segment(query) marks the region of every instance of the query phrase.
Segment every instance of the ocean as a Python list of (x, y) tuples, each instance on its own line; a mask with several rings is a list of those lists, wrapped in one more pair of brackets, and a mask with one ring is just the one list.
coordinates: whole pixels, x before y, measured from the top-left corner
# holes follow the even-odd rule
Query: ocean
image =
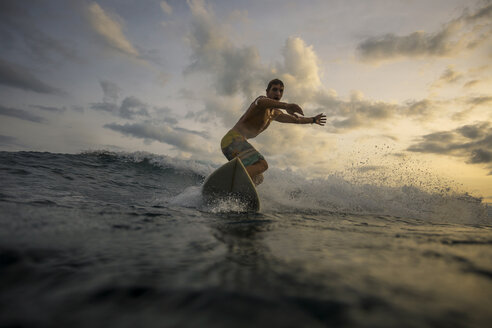
[(205, 161), (187, 160), (146, 153), (122, 153), (93, 151), (77, 154), (58, 154), (42, 152), (0, 152), (0, 327), (415, 327), (490, 327), (492, 319), (492, 219), (490, 207), (468, 194), (425, 190), (409, 184), (387, 186), (377, 181), (358, 181), (336, 174), (317, 179), (307, 179), (291, 171), (272, 168), (265, 174), (265, 181), (258, 189), (263, 209), (258, 213), (243, 213), (241, 203), (233, 201), (211, 206), (202, 203), (200, 189), (204, 179), (218, 166)]

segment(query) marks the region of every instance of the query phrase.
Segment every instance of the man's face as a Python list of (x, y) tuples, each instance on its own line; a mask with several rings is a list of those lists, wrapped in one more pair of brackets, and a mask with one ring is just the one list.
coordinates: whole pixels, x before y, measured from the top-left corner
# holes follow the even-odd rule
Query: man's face
[(267, 92), (267, 97), (278, 101), (282, 98), (284, 89), (284, 87), (279, 84), (273, 84), (269, 90)]

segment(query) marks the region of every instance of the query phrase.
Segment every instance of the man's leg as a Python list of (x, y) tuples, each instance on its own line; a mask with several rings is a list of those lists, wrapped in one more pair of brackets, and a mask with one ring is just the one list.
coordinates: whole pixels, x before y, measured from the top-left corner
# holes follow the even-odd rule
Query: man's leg
[(251, 178), (255, 184), (256, 185), (260, 185), (263, 181), (263, 177), (262, 173), (266, 171), (268, 168), (268, 164), (265, 159), (261, 159), (259, 160), (253, 164), (246, 167), (246, 169)]

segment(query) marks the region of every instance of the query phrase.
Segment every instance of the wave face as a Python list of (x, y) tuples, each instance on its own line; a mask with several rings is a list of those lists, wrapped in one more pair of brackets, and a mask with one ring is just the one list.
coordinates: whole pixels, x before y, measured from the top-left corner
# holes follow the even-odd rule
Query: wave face
[[(243, 207), (235, 201), (213, 209), (207, 208), (202, 204), (200, 188), (205, 178), (216, 169), (217, 165), (204, 161), (187, 160), (141, 152), (127, 153), (119, 153), (103, 151), (93, 151), (75, 155), (27, 152), (11, 153), (2, 153), (3, 157), (8, 159), (9, 167), (2, 169), (8, 174), (6, 184), (9, 178), (24, 176), (23, 181), (30, 184), (29, 190), (25, 190), (13, 182), (9, 187), (24, 200), (25, 192), (32, 191), (33, 195), (44, 194), (44, 201), (58, 203), (73, 200), (77, 202), (84, 199), (99, 202), (106, 200), (124, 204), (129, 201), (140, 202), (150, 202), (201, 209), (216, 212), (240, 211)], [(412, 185), (388, 186), (381, 185), (378, 180), (359, 182), (355, 182), (353, 176), (348, 177), (338, 174), (334, 174), (322, 179), (307, 179), (289, 170), (281, 170), (272, 168), (265, 175), (265, 181), (258, 189), (264, 213), (281, 213), (324, 212), (374, 214), (413, 218), (437, 222), (470, 223), (485, 223), (490, 217), (490, 209), (478, 199), (470, 196), (466, 193), (458, 193), (450, 191), (444, 187), (434, 186), (434, 192), (424, 190)], [(49, 188), (50, 184), (54, 187), (57, 182), (61, 184), (59, 190)], [(60, 199), (59, 195), (61, 191), (65, 192)]]
[(265, 174), (265, 181), (258, 189), (262, 204), (261, 213), (242, 213), (242, 203), (233, 200), (210, 208), (200, 198), (204, 179), (218, 167), (207, 161), (186, 160), (146, 153), (121, 153), (93, 151), (79, 154), (60, 154), (33, 152), (0, 152), (0, 326), (5, 327), (192, 327), (437, 327), (487, 327), (491, 323), (490, 306), (492, 282), (492, 225), (488, 207), (477, 199), (428, 182), (433, 188), (420, 188), (411, 183), (385, 185), (380, 178), (363, 179), (349, 174), (332, 174), (322, 179), (308, 179), (294, 172), (272, 168)]
[[(185, 160), (171, 157), (140, 152), (130, 153), (118, 153), (103, 151), (93, 151), (75, 155), (25, 152), (15, 153), (3, 153), (3, 157), (8, 159), (9, 166), (3, 169), (7, 179), (6, 184), (13, 192), (10, 197), (19, 196), (23, 202), (29, 199), (36, 201), (36, 196), (30, 196), (25, 194), (43, 195), (43, 201), (69, 205), (73, 202), (99, 202), (109, 201), (123, 205), (129, 202), (159, 205), (179, 206), (187, 208), (197, 208), (205, 211), (218, 212), (240, 211), (242, 207), (236, 202), (221, 205), (216, 208), (208, 208), (202, 204), (200, 188), (205, 178), (218, 167), (214, 164), (206, 161)], [(425, 190), (408, 184), (385, 186), (375, 179), (370, 182), (339, 174), (334, 174), (322, 179), (307, 179), (293, 171), (271, 168), (265, 175), (265, 181), (258, 189), (262, 205), (262, 213), (303, 213), (308, 212), (321, 213), (325, 212), (336, 213), (372, 214), (419, 219), (434, 222), (463, 223), (486, 223), (490, 218), (490, 209), (478, 199), (463, 193), (452, 192), (447, 188), (434, 185), (434, 191)], [(27, 191), (22, 185), (16, 185), (14, 180), (22, 175), (24, 183), (30, 185)]]

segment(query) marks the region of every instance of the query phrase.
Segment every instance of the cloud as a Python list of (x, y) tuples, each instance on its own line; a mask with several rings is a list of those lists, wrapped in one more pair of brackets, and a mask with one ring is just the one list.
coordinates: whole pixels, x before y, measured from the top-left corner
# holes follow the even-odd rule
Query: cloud
[(338, 129), (352, 129), (362, 127), (372, 127), (375, 123), (387, 120), (394, 117), (398, 106), (392, 104), (381, 102), (365, 101), (363, 100), (357, 101), (352, 100), (348, 102), (341, 103), (340, 110), (348, 117), (344, 119), (335, 119), (331, 121), (332, 126)]
[[(275, 77), (281, 78), (286, 84), (285, 101), (293, 101), (304, 107), (306, 112), (324, 112), (328, 115), (327, 130), (333, 133), (345, 133), (355, 129), (372, 128), (399, 119), (427, 120), (443, 108), (440, 103), (429, 99), (411, 100), (401, 104), (365, 99), (361, 93), (354, 92), (348, 100), (339, 98), (336, 92), (323, 86), (319, 59), (313, 46), (306, 43), (303, 39), (293, 36), (287, 38), (281, 52), (280, 60), (270, 65), (262, 65), (255, 47), (237, 47), (228, 36), (226, 28), (214, 15), (211, 9), (202, 0), (189, 0), (188, 4), (193, 16), (192, 29), (188, 39), (192, 52), (192, 61), (186, 70), (187, 74), (201, 72), (211, 76), (216, 93), (223, 97), (206, 96), (201, 100), (206, 104), (203, 110), (187, 113), (186, 118), (204, 123), (219, 121), (226, 127), (230, 127), (235, 123), (257, 93), (253, 90), (264, 90), (266, 82)], [(457, 81), (461, 75), (450, 66), (440, 78), (448, 82)], [(245, 101), (241, 102), (235, 98), (239, 95), (244, 96)]]
[(96, 103), (92, 103), (91, 108), (95, 110), (109, 112), (117, 116), (127, 119), (133, 119), (138, 116), (143, 116), (148, 117), (149, 115), (148, 108), (149, 106), (137, 98), (133, 96), (128, 96), (122, 102), (120, 106), (115, 103), (108, 102)]
[(161, 1), (160, 6), (163, 12), (167, 14), (167, 15), (171, 15), (173, 12), (173, 8), (165, 1)]
[(464, 50), (469, 50), (477, 47), (487, 41), (492, 34), (491, 26), (486, 22), (492, 18), (492, 5), (490, 3), (471, 14), (466, 11), (459, 17), (443, 25), (439, 31), (434, 33), (429, 33), (422, 31), (417, 31), (403, 36), (399, 36), (392, 34), (388, 34), (381, 36), (368, 38), (360, 43), (357, 48), (358, 55), (362, 61), (373, 62), (402, 58), (427, 57), (444, 57), (453, 56)]
[[(353, 130), (378, 126), (383, 127), (383, 124), (393, 122), (397, 120), (405, 120), (409, 119), (425, 123), (443, 114), (449, 115), (449, 108), (462, 108), (462, 110), (451, 115), (452, 120), (462, 121), (474, 110), (482, 109), (486, 110), (488, 105), (492, 102), (492, 97), (487, 95), (477, 96), (460, 97), (444, 100), (425, 99), (415, 100), (408, 100), (402, 103), (392, 103), (365, 99), (361, 93), (357, 92), (353, 92), (350, 99), (346, 100), (339, 98), (336, 93), (320, 89), (313, 98), (313, 104), (318, 106), (315, 110), (319, 112), (323, 112), (327, 114), (327, 129), (333, 133), (346, 133)], [(492, 114), (485, 113), (485, 117)]]
[(290, 96), (300, 103), (307, 100), (321, 85), (319, 73), (318, 59), (312, 46), (307, 45), (300, 37), (289, 37), (286, 41), (282, 53), (282, 61), (270, 66), (262, 65), (257, 48), (251, 46), (237, 47), (231, 42), (213, 15), (205, 6), (203, 1), (189, 1), (194, 16), (193, 29), (189, 37), (190, 45), (192, 49), (192, 62), (187, 68), (185, 73), (202, 72), (212, 74), (215, 80), (214, 84), (217, 94), (224, 96), (230, 96), (242, 94), (249, 99), (257, 95), (257, 90), (264, 90), (268, 81), (279, 76), (286, 84)]
[(201, 72), (210, 74), (213, 78), (213, 84), (217, 94), (223, 96), (232, 96), (241, 94), (249, 99), (257, 96), (257, 90), (264, 90), (269, 80), (279, 77), (285, 82), (291, 96), (299, 102), (307, 100), (321, 85), (318, 59), (313, 47), (306, 44), (300, 37), (288, 37), (282, 50), (282, 60), (269, 66), (261, 63), (261, 59), (257, 48), (253, 46), (237, 46), (228, 38), (227, 27), (215, 17), (213, 11), (201, 0), (187, 0), (193, 16), (192, 27), (188, 37), (189, 44), (192, 51), (191, 62), (185, 70), (185, 74)]
[[(188, 3), (193, 17), (191, 30), (188, 36), (188, 40), (192, 51), (191, 62), (185, 70), (185, 74), (204, 73), (211, 76), (212, 86), (216, 94), (222, 97), (204, 96), (205, 109), (194, 112), (189, 112), (186, 117), (203, 123), (218, 119), (227, 127), (232, 126), (239, 118), (242, 112), (258, 94), (258, 89), (263, 94), (269, 80), (278, 77), (284, 80), (289, 97), (301, 104), (310, 100), (321, 86), (318, 59), (312, 46), (306, 44), (301, 38), (291, 37), (287, 39), (282, 50), (282, 60), (269, 66), (261, 63), (258, 50), (252, 46), (237, 47), (228, 36), (226, 25), (215, 17), (213, 11), (201, 0), (189, 0)], [(194, 95), (183, 91), (183, 96), (190, 98)], [(236, 97), (243, 95), (245, 100), (241, 101)]]
[(491, 102), (492, 102), (492, 96), (480, 96), (476, 97), (470, 97), (467, 101), (467, 103), (473, 106), (478, 106), (487, 104)]
[(441, 75), (437, 81), (433, 83), (433, 87), (441, 87), (445, 85), (452, 84), (453, 84), (463, 79), (463, 74), (455, 70), (453, 66), (451, 65), (446, 68), (446, 69)]
[(156, 81), (159, 85), (163, 87), (167, 85), (171, 77), (171, 75), (167, 73), (163, 72), (160, 72), (157, 77), (156, 80)]
[(121, 104), (119, 112), (121, 117), (131, 119), (135, 117), (136, 116), (149, 116), (149, 114), (147, 108), (148, 106), (137, 98), (133, 96), (129, 96), (131, 97), (126, 97)]
[(32, 7), (33, 3), (11, 0), (0, 1), (0, 44), (5, 52), (19, 49), (22, 53), (27, 54), (39, 61), (56, 64), (59, 63), (60, 58), (71, 60), (77, 62), (82, 62), (82, 59), (78, 56), (76, 51), (70, 47), (65, 42), (56, 39), (44, 33), (42, 27), (37, 20), (39, 19), (39, 13), (31, 14)]
[(425, 119), (432, 115), (432, 113), (435, 108), (435, 103), (427, 99), (422, 99), (424, 100), (414, 101), (408, 101), (406, 104), (405, 114), (408, 116), (414, 117), (418, 117), (424, 119)]
[(84, 112), (84, 107), (76, 105), (72, 105), (71, 108), (73, 110), (79, 112)]
[(93, 103), (90, 105), (91, 109), (113, 113), (116, 115), (118, 115), (119, 111), (119, 107), (118, 105), (113, 103), (104, 102), (102, 103)]
[(327, 138), (326, 129), (316, 126), (304, 126), (288, 124), (283, 124), (272, 122), (275, 126), (251, 141), (252, 145), (261, 153), (265, 156), (266, 160), (274, 166), (281, 168), (296, 167), (301, 168), (309, 167), (309, 174), (326, 174), (327, 166), (332, 165), (327, 158), (327, 154), (333, 154), (334, 149), (336, 149), (336, 141), (332, 138)]
[(109, 112), (117, 116), (127, 119), (133, 119), (138, 116), (149, 117), (149, 106), (135, 96), (128, 96), (122, 101), (120, 105), (116, 104), (120, 95), (121, 89), (116, 83), (106, 80), (101, 80), (100, 85), (103, 91), (103, 102), (95, 103), (91, 103), (91, 108), (95, 110)]
[(111, 16), (105, 11), (96, 2), (92, 2), (88, 8), (88, 17), (91, 26), (98, 34), (108, 47), (118, 52), (134, 58), (138, 58), (139, 54), (137, 50), (126, 37), (123, 32), (123, 24), (118, 21), (122, 19), (112, 18), (116, 16), (113, 13)]
[(214, 16), (212, 11), (206, 7), (205, 2), (201, 0), (187, 0), (188, 4), (191, 10), (193, 18), (192, 25), (192, 29), (188, 36), (188, 41), (192, 51), (191, 63), (185, 70), (185, 74), (197, 72), (204, 72), (213, 73), (216, 92), (220, 95), (233, 95), (240, 92), (248, 97), (252, 97), (257, 89), (258, 81), (262, 81), (263, 71), (258, 51), (255, 47), (250, 46), (242, 47), (237, 47), (228, 39), (226, 33), (220, 28), (222, 27), (218, 21)]
[[(483, 149), (477, 149), (472, 151), (470, 160), (469, 162), (473, 164), (484, 163), (491, 163), (492, 161), (492, 151), (488, 151)], [(492, 176), (492, 171), (491, 174)]]
[(236, 97), (219, 97), (207, 96), (202, 99), (205, 105), (205, 109), (195, 112), (188, 112), (185, 118), (194, 120), (202, 123), (206, 123), (220, 121), (225, 127), (229, 128), (233, 126), (241, 116), (242, 112), (247, 105)]
[(0, 136), (0, 145), (6, 146), (17, 145), (18, 145), (18, 143), (17, 138), (9, 136), (1, 135)]
[(0, 58), (0, 84), (19, 89), (29, 91), (40, 93), (58, 95), (64, 95), (64, 92), (40, 80), (36, 77), (26, 68), (21, 66), (4, 60)]
[(319, 74), (319, 61), (313, 47), (308, 45), (300, 37), (288, 37), (282, 50), (283, 61), (277, 64), (275, 70), (281, 77), (289, 91), (289, 95), (296, 99), (296, 101), (301, 103), (309, 100), (313, 95), (321, 86), (321, 82)]
[[(453, 101), (462, 107), (466, 107), (464, 109), (452, 115), (452, 119), (459, 121), (464, 119), (469, 116), (473, 112), (481, 108), (488, 109), (487, 105), (492, 102), (492, 96), (483, 95), (481, 96), (471, 96), (462, 98), (458, 98)], [(487, 112), (492, 119), (492, 114), (488, 110)]]
[(167, 117), (162, 120), (166, 123), (169, 123), (170, 125), (174, 125), (178, 123), (178, 120), (176, 118), (172, 117)]
[(204, 147), (204, 138), (208, 136), (205, 132), (194, 131), (181, 128), (177, 128), (167, 125), (160, 125), (150, 122), (140, 122), (142, 123), (126, 124), (123, 125), (114, 123), (104, 125), (104, 127), (121, 133), (125, 135), (146, 140), (147, 141), (156, 141), (174, 146), (179, 150), (192, 153), (201, 153), (204, 151), (209, 151), (208, 147)]
[(121, 92), (121, 88), (115, 83), (107, 80), (100, 80), (100, 85), (103, 91), (104, 96), (103, 97), (103, 101), (106, 102), (117, 102)]
[[(399, 116), (398, 111), (403, 107), (394, 104), (367, 100), (354, 96), (348, 101), (340, 100), (334, 91), (324, 88), (321, 81), (319, 60), (314, 48), (302, 39), (294, 36), (287, 38), (281, 52), (282, 56), (279, 61), (269, 66), (261, 63), (257, 49), (253, 47), (237, 47), (228, 37), (225, 26), (215, 17), (211, 9), (202, 0), (189, 0), (188, 4), (193, 15), (192, 28), (188, 38), (192, 52), (191, 63), (186, 70), (187, 74), (202, 72), (211, 76), (216, 93), (223, 97), (205, 96), (202, 100), (205, 104), (205, 109), (187, 113), (186, 118), (205, 123), (219, 119), (225, 127), (230, 127), (238, 120), (242, 112), (258, 94), (256, 90), (264, 90), (268, 81), (278, 76), (286, 83), (286, 101), (294, 101), (302, 106), (318, 106), (318, 111), (330, 114), (328, 123), (330, 132), (342, 132), (363, 127), (371, 127), (378, 123)], [(412, 108), (406, 115), (419, 118), (425, 114), (423, 109)], [(245, 101), (236, 100), (237, 95), (244, 95)]]
[(44, 111), (58, 113), (62, 113), (66, 111), (66, 107), (58, 108), (59, 107), (48, 106), (34, 105), (30, 105), (30, 107), (39, 109)]
[(370, 128), (391, 120), (408, 116), (419, 119), (428, 113), (424, 108), (424, 101), (420, 102), (411, 102), (405, 105), (365, 99), (361, 92), (352, 92), (350, 99), (346, 100), (340, 99), (334, 91), (320, 89), (313, 98), (314, 103), (319, 107), (315, 110), (318, 112), (324, 112), (327, 116), (327, 128), (330, 133), (344, 133), (353, 130), (363, 128)]
[(463, 88), (470, 88), (474, 87), (478, 85), (483, 82), (481, 80), (475, 79), (476, 80), (471, 80), (466, 82), (463, 86)]
[(24, 110), (7, 107), (0, 105), (0, 115), (1, 115), (18, 118), (19, 119), (33, 122), (37, 123), (41, 123), (45, 121), (42, 117), (32, 114)]
[(467, 125), (448, 131), (442, 131), (422, 136), (416, 143), (410, 146), (407, 150), (413, 152), (430, 153), (440, 155), (446, 155), (456, 157), (465, 158), (466, 162), (472, 164), (486, 164), (488, 168), (492, 170), (492, 126), (490, 122), (479, 122), (471, 125)]

